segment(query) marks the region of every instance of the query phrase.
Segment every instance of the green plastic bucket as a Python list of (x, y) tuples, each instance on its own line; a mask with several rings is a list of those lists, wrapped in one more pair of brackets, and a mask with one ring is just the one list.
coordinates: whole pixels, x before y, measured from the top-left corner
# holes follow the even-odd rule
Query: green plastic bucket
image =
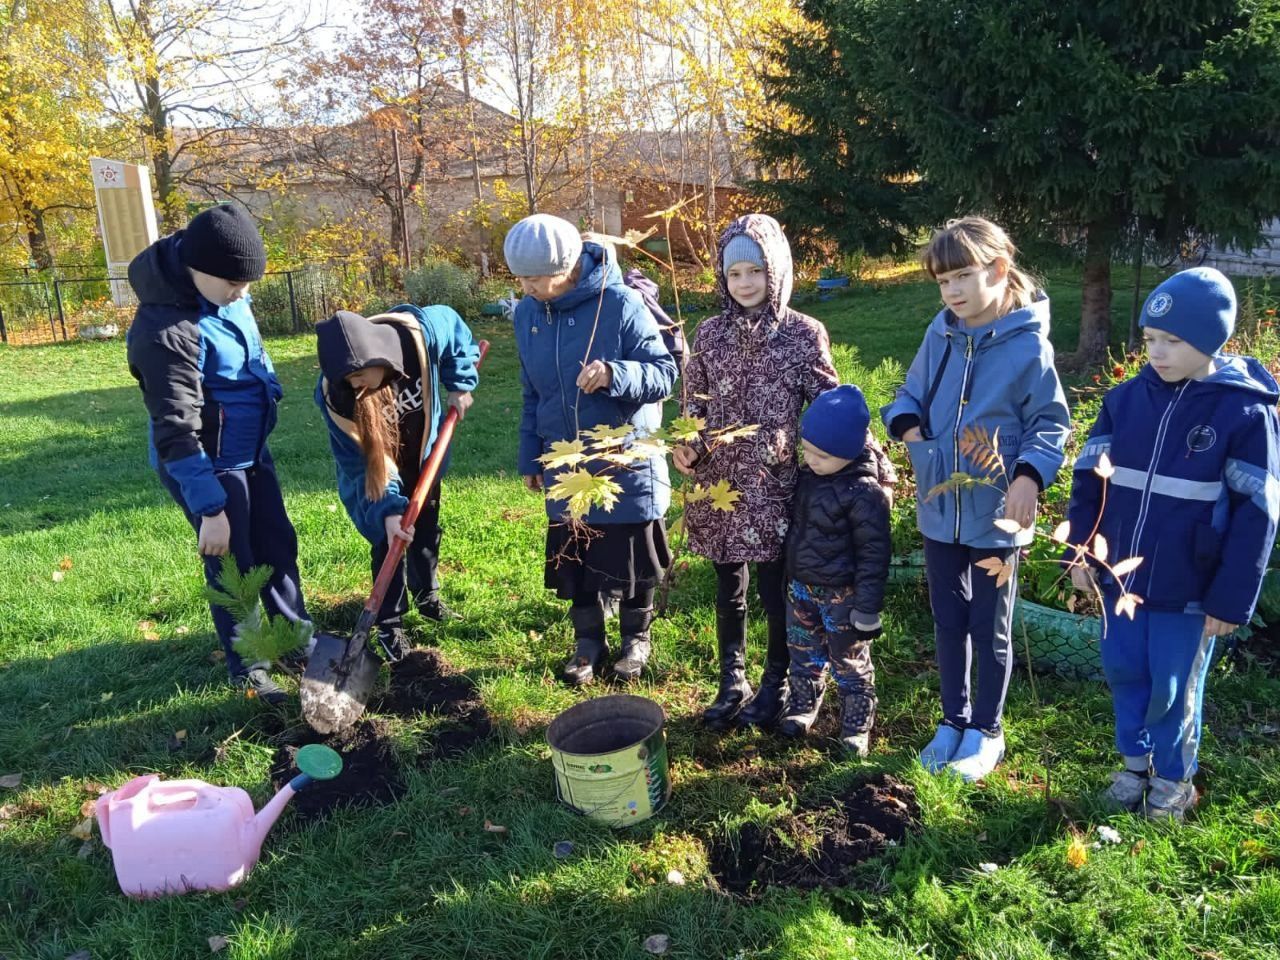
[(665, 805), (671, 791), (662, 707), (647, 699), (631, 695), (612, 695), (592, 699), (562, 712), (551, 723), (547, 732), (558, 798), (571, 809), (610, 826), (622, 827), (648, 819)]

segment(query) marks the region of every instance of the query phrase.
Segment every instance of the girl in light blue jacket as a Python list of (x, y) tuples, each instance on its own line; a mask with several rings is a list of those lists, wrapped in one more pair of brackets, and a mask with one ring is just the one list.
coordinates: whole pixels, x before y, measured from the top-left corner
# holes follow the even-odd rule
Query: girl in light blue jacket
[[(1014, 262), (1016, 250), (1002, 229), (984, 218), (970, 217), (948, 223), (921, 252), (921, 263), (939, 285), (945, 308), (934, 318), (894, 400), (880, 411), (891, 436), (906, 442), (916, 478), (918, 525), (923, 537), (941, 685), (943, 718), (932, 741), (921, 751), (921, 763), (933, 773), (948, 768), (972, 783), (992, 771), (1004, 756), (1002, 713), (1013, 663), (1011, 631), (1019, 548), (1031, 542), (1038, 494), (1053, 482), (1063, 462), (1071, 421), (1049, 341), (1049, 300)], [(957, 472), (982, 479), (984, 483), (941, 486)], [(1010, 574), (992, 577), (978, 564), (995, 558)], [(971, 662), (978, 660), (976, 695), (970, 696)], [(1003, 518), (1019, 524), (1013, 533), (994, 524)]]

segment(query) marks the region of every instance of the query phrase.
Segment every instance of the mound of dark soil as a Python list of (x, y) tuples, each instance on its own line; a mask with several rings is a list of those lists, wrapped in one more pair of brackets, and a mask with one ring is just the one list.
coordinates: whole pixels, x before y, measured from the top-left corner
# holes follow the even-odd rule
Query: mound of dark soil
[(376, 713), (412, 718), (427, 714), (443, 717), (451, 722), (433, 731), (430, 743), (422, 756), (428, 760), (455, 757), (492, 734), (492, 723), (476, 688), (468, 678), (454, 671), (436, 649), (422, 649), (413, 651), (393, 667), (390, 686), (384, 694), (370, 703), (369, 709)]
[(278, 789), (299, 773), (295, 761), (298, 750), (307, 743), (322, 743), (342, 754), (343, 770), (334, 780), (314, 782), (294, 797), (290, 805), (296, 817), (307, 820), (321, 816), (336, 808), (350, 806), (378, 805), (391, 802), (403, 792), (404, 784), (396, 757), (390, 743), (386, 721), (375, 718), (363, 718), (349, 729), (325, 737), (308, 730), (297, 742), (281, 746), (274, 755), (271, 771), (272, 784)]
[(755, 895), (771, 884), (806, 889), (846, 885), (855, 866), (884, 852), (887, 848), (901, 841), (919, 822), (919, 808), (912, 787), (883, 772), (854, 784), (846, 795), (802, 806), (794, 814), (766, 825), (750, 824), (712, 846), (711, 871), (723, 888), (739, 895)]

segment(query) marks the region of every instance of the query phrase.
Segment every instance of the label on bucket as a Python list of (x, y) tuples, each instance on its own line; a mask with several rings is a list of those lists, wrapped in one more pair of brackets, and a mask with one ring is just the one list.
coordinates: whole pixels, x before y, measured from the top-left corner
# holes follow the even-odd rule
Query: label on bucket
[(641, 743), (611, 754), (583, 757), (552, 751), (558, 795), (564, 802), (587, 816), (613, 826), (622, 826), (648, 819), (665, 803), (670, 790), (664, 731), (659, 731)]

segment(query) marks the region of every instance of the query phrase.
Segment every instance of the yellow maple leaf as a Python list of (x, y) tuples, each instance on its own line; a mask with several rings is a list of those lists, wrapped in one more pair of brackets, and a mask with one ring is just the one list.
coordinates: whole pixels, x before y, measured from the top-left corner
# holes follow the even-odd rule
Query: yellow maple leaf
[(537, 458), (547, 468), (552, 470), (575, 466), (586, 459), (585, 446), (581, 440), (552, 441), (551, 451)]
[(754, 435), (759, 429), (758, 423), (724, 430), (714, 434), (714, 439), (718, 442), (727, 444), (733, 442), (737, 439)]
[(659, 437), (650, 436), (636, 439), (628, 449), (637, 454), (640, 459), (647, 459), (652, 457), (665, 456), (669, 451), (666, 442)]
[(621, 445), (634, 430), (633, 426), (627, 425), (612, 427), (603, 424), (589, 430), (583, 431), (584, 435), (596, 442), (594, 446), (604, 448)]
[(706, 419), (699, 417), (679, 417), (671, 421), (666, 430), (666, 436), (671, 440), (684, 443), (696, 440), (700, 434), (706, 427)]
[(1074, 869), (1079, 869), (1087, 863), (1088, 859), (1088, 848), (1084, 841), (1079, 837), (1073, 837), (1068, 846), (1066, 853), (1066, 863)]
[(621, 486), (607, 476), (596, 476), (585, 470), (575, 470), (560, 475), (547, 494), (549, 499), (567, 501), (570, 515), (578, 520), (584, 517), (593, 506), (597, 505), (609, 512), (616, 504), (621, 490)]
[(713, 508), (725, 512), (731, 512), (736, 509), (735, 505), (741, 494), (731, 488), (726, 479), (721, 479), (707, 489), (707, 493)]
[(703, 485), (698, 483), (690, 487), (685, 489), (685, 499), (687, 503), (696, 503), (709, 497), (709, 490)]

